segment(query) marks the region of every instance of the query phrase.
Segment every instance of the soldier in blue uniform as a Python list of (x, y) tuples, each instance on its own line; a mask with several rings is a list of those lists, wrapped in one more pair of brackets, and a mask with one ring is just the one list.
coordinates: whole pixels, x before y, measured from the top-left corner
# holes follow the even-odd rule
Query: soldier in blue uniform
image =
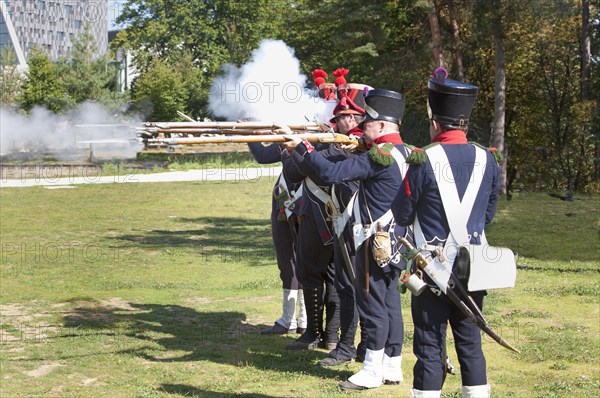
[[(294, 160), (293, 155), (284, 150), (282, 158), (284, 172), (295, 183), (302, 183), (302, 199), (298, 202), (300, 218), (298, 236), (298, 244), (296, 254), (300, 281), (303, 286), (307, 315), (307, 329), (298, 339), (288, 344), (287, 349), (297, 350), (314, 349), (321, 347), (331, 350), (335, 348), (339, 339), (338, 332), (340, 324), (339, 311), (339, 299), (334, 285), (335, 275), (335, 269), (333, 259), (333, 229), (328, 215), (327, 204), (332, 201), (331, 194), (332, 186), (322, 181), (309, 167), (305, 167), (300, 160)], [(332, 149), (329, 144), (321, 144), (317, 147), (323, 151), (331, 151), (330, 156), (337, 159), (346, 158), (346, 151)]]
[[(289, 180), (282, 171), (275, 184), (273, 192), (271, 219), (271, 225), (272, 237), (275, 249), (277, 261), (283, 288), (282, 307), (282, 316), (275, 321), (274, 325), (262, 330), (260, 334), (272, 334), (303, 333), (306, 328), (306, 312), (302, 289), (296, 272), (295, 237), (297, 231), (296, 214), (289, 208), (298, 187)], [(249, 148), (256, 161), (261, 164), (270, 164), (280, 162), (282, 150), (280, 144), (272, 144), (264, 147), (261, 143), (248, 143)]]
[[(336, 366), (353, 360), (358, 356), (361, 361), (364, 357), (366, 332), (361, 331), (361, 342), (358, 355), (354, 344), (358, 321), (358, 314), (356, 306), (353, 282), (355, 274), (353, 248), (345, 228), (339, 224), (348, 203), (358, 188), (358, 182), (334, 184), (334, 192), (332, 199), (336, 214), (330, 214), (333, 223), (338, 223), (338, 227), (334, 226), (334, 233), (343, 235), (338, 238), (334, 248), (335, 279), (334, 284), (339, 298), (340, 318), (340, 336), (336, 347), (323, 359), (317, 363), (321, 366)], [(336, 83), (339, 94), (341, 86), (344, 90), (339, 102), (333, 112), (334, 116), (329, 122), (335, 123), (337, 132), (356, 138), (362, 137), (362, 131), (358, 126), (364, 119), (364, 109), (358, 103), (364, 106), (364, 92), (371, 87), (354, 83), (347, 84), (344, 79), (343, 85), (338, 85), (339, 76)], [(325, 158), (334, 159), (340, 150), (337, 146), (331, 146), (330, 149), (321, 153)], [(350, 158), (358, 156), (362, 151), (356, 149), (353, 153), (343, 152)]]
[[(438, 253), (443, 252), (449, 264), (454, 264), (454, 274), (463, 273), (457, 268), (460, 263), (456, 248), (463, 243), (454, 238), (454, 231), (465, 229), (471, 244), (481, 244), (481, 238), (485, 224), (490, 222), (495, 214), (498, 188), (498, 167), (493, 151), (468, 143), (466, 136), (470, 115), (476, 100), (478, 88), (473, 85), (449, 79), (445, 70), (439, 68), (428, 83), (428, 108), (430, 115), (430, 132), (432, 143), (423, 150), (413, 151), (408, 161), (410, 165), (404, 184), (393, 204), (392, 209), (397, 223), (406, 227), (414, 223), (415, 245), (418, 249)], [(446, 370), (445, 350), (447, 325), (451, 324), (462, 377), (462, 397), (489, 397), (490, 391), (486, 376), (486, 363), (481, 346), (481, 332), (456, 306), (454, 306), (426, 274), (425, 281), (430, 287), (420, 295), (412, 297), (412, 315), (415, 328), (413, 350), (417, 358), (415, 366), (412, 393), (414, 397), (440, 397)], [(451, 195), (456, 197), (456, 205), (450, 210), (444, 208), (444, 201)], [(470, 293), (481, 309), (485, 291)]]
[(401, 354), (404, 332), (399, 293), (397, 289), (399, 273), (405, 266), (400, 255), (400, 245), (397, 240), (397, 236), (406, 236), (407, 229), (396, 225), (390, 210), (391, 204), (397, 193), (406, 170), (405, 161), (410, 151), (403, 143), (399, 133), (399, 126), (404, 110), (405, 102), (403, 94), (387, 90), (370, 90), (365, 97), (366, 116), (362, 125), (365, 142), (371, 146), (369, 151), (358, 157), (334, 163), (326, 159), (307, 141), (300, 142), (294, 135), (287, 138), (291, 141), (284, 144), (289, 149), (296, 147), (295, 153), (303, 157), (306, 161), (324, 181), (335, 184), (347, 181), (359, 181), (360, 183), (354, 206), (353, 217), (354, 244), (357, 249), (355, 260), (356, 274), (355, 286), (359, 313), (364, 318), (367, 336), (365, 357), (361, 370), (339, 385), (344, 390), (359, 390), (378, 387), (384, 384), (397, 384), (402, 381)]
[[(299, 225), (296, 252), (297, 269), (305, 300), (307, 315), (307, 327), (303, 334), (288, 345), (286, 349), (297, 350), (315, 349), (321, 347), (333, 350), (336, 346), (339, 339), (338, 332), (340, 326), (339, 299), (334, 285), (335, 271), (333, 260), (333, 233), (326, 206), (331, 199), (331, 184), (327, 184), (320, 180), (309, 167), (304, 167), (300, 159), (295, 161), (288, 151), (283, 151), (282, 155), (283, 171), (292, 183), (301, 184), (303, 197), (295, 204), (299, 215)], [(328, 73), (318, 69), (313, 72), (315, 84), (319, 89), (319, 96), (325, 101), (335, 101), (335, 84), (325, 82)], [(347, 153), (339, 149), (330, 154), (337, 159), (346, 158)], [(319, 150), (330, 150), (330, 144), (319, 144)]]

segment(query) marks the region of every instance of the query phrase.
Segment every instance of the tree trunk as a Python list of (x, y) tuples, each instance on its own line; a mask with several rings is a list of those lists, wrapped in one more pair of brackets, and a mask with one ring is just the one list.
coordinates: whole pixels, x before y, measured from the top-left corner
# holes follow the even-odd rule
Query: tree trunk
[(438, 11), (434, 0), (428, 0), (429, 9), (428, 12), (428, 18), (430, 26), (432, 37), (432, 47), (434, 59), (434, 64), (436, 68), (444, 66), (443, 51), (441, 40), (441, 37), (437, 12)]
[(582, 20), (581, 43), (581, 99), (585, 100), (589, 99), (590, 68), (591, 64), (591, 43), (590, 38), (589, 15), (590, 9), (589, 0), (582, 0)]
[(464, 76), (462, 58), (462, 53), (461, 49), (462, 45), (460, 37), (460, 30), (457, 19), (456, 15), (456, 11), (454, 5), (454, 0), (447, 0), (447, 3), (449, 11), (449, 15), (451, 23), (453, 39), (454, 39), (455, 48), (456, 76), (459, 81), (464, 81)]
[(506, 157), (501, 164), (500, 179), (500, 195), (506, 196), (507, 156), (504, 146), (505, 124), (505, 96), (506, 92), (505, 81), (505, 63), (503, 39), (503, 33), (501, 5), (501, 0), (494, 0), (495, 8), (493, 26), (493, 30), (495, 53), (495, 91), (494, 120), (490, 145), (495, 148)]

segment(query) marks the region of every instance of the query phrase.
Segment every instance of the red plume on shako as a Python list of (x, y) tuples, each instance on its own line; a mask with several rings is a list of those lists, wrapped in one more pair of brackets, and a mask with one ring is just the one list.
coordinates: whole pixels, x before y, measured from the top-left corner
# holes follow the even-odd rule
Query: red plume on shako
[(319, 91), (319, 96), (326, 100), (336, 100), (336, 88), (335, 84), (331, 83), (327, 83), (326, 80), (328, 76), (327, 72), (321, 69), (315, 69), (312, 73), (313, 79), (314, 77), (314, 82)]
[(315, 85), (320, 89), (321, 85), (325, 84), (326, 80), (325, 80), (328, 76), (327, 72), (321, 69), (315, 69), (312, 73), (314, 80)]
[(361, 108), (365, 106), (365, 102), (364, 98), (367, 92), (373, 88), (370, 86), (358, 83), (348, 83), (346, 77), (349, 73), (349, 69), (339, 68), (333, 72), (333, 75), (337, 77), (335, 80), (335, 84), (337, 88), (337, 97), (340, 102), (345, 97), (346, 97), (353, 101), (357, 105)]
[(338, 96), (344, 96), (346, 93), (346, 86), (347, 82), (345, 78), (345, 76), (349, 73), (349, 69), (341, 68), (337, 68), (332, 74), (337, 77), (334, 81), (335, 85), (337, 88), (338, 92)]

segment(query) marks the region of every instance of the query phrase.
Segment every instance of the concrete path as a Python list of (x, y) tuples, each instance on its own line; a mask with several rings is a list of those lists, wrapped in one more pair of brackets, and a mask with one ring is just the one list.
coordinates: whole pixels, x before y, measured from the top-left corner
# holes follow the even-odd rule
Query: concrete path
[(178, 182), (185, 181), (255, 181), (263, 178), (267, 178), (274, 181), (281, 172), (282, 167), (262, 168), (224, 168), (208, 168), (204, 170), (196, 170), (142, 174), (134, 170), (116, 175), (105, 176), (99, 175), (76, 177), (71, 176), (65, 177), (44, 177), (43, 175), (13, 174), (11, 178), (1, 178), (0, 183), (0, 188), (20, 188), (38, 186), (53, 188), (61, 188), (84, 184), (136, 183)]

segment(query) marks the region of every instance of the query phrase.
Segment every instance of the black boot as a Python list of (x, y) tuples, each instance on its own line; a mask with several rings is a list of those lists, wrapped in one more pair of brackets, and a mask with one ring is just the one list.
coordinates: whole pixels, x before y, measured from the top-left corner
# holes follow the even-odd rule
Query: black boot
[(323, 297), (324, 289), (322, 288), (303, 289), (307, 316), (307, 327), (304, 333), (296, 340), (288, 344), (286, 348), (290, 350), (312, 350), (318, 348), (320, 344), (322, 335), (323, 305)]
[(336, 348), (339, 338), (338, 332), (340, 328), (340, 302), (337, 291), (333, 283), (326, 282), (325, 305), (326, 321), (324, 333), (324, 348), (330, 351)]
[(353, 289), (345, 288), (338, 290), (340, 319), (340, 334), (339, 341), (337, 345), (335, 358), (339, 361), (348, 361), (356, 358), (355, 339), (358, 321), (358, 312), (355, 305), (355, 301)]

